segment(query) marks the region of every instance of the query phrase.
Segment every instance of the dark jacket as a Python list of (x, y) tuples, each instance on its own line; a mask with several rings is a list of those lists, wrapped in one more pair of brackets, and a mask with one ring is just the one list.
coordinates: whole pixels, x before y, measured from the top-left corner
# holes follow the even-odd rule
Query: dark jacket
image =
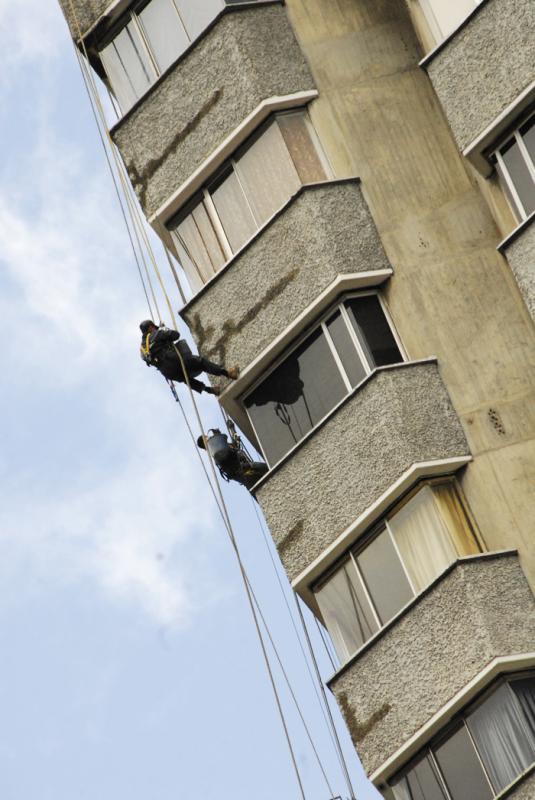
[(185, 382), (185, 378), (180, 359), (175, 349), (178, 349), (186, 363), (191, 356), (191, 351), (188, 344), (180, 339), (180, 335), (177, 331), (161, 326), (146, 335), (143, 335), (140, 351), (141, 358), (150, 366), (155, 366), (167, 379)]

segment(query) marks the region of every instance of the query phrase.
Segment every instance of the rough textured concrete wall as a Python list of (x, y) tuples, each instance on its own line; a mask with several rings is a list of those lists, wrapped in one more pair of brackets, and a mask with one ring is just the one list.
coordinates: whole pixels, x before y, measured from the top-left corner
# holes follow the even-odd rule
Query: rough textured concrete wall
[(535, 773), (531, 772), (519, 785), (518, 788), (513, 789), (511, 792), (505, 795), (510, 800), (533, 800), (535, 797)]
[(514, 274), (531, 316), (535, 320), (535, 219), (531, 224), (503, 250), (503, 252), (509, 263)]
[(73, 38), (78, 39), (79, 35), (78, 30), (78, 24), (83, 34), (96, 22), (110, 4), (111, 0), (72, 0), (72, 5), (74, 8), (75, 15), (73, 15), (71, 7), (71, 0), (59, 0), (60, 5), (66, 17)]
[(146, 97), (143, 102), (114, 129), (113, 137), (120, 150), (143, 208), (149, 217), (183, 183), (207, 156), (266, 98), (314, 89), (314, 83), (303, 55), (295, 39), (284, 7), (277, 4), (246, 8), (236, 7), (221, 16), (216, 24)]
[(377, 641), (333, 680), (330, 684), (345, 715), (357, 750), (367, 772), (373, 772), (494, 658), (532, 651), (535, 640), (535, 599), (515, 556), (503, 555), (460, 562)]
[(533, 35), (535, 24), (535, 6), (532, 0), (489, 0), (428, 64), (427, 70), (447, 117), (457, 142), (461, 150), (476, 138), (518, 95), (533, 80), (535, 72), (535, 49), (533, 45)]
[(357, 182), (334, 183), (305, 187), (269, 226), (187, 308), (184, 315), (202, 353), (223, 363), (238, 363), (243, 370), (282, 331), (340, 274), (390, 268), (372, 219)]
[(257, 494), (288, 576), (293, 579), (331, 544), (333, 540), (384, 492), (415, 462), (467, 455), (469, 451), (462, 429), (440, 377), (437, 365), (431, 362), (401, 366), (378, 372), (362, 387), (318, 430), (277, 469), (258, 490)]

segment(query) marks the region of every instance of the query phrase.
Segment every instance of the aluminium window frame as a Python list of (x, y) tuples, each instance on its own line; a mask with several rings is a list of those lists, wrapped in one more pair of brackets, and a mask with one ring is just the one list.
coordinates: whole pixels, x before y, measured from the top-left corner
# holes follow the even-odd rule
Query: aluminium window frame
[(535, 186), (535, 163), (524, 142), (520, 129), (532, 119), (535, 126), (535, 108), (531, 106), (505, 135), (501, 137), (499, 143), (493, 146), (488, 157), (492, 165), (499, 167), (496, 171), (505, 184), (513, 200), (512, 204), (505, 190), (504, 194), (514, 216), (520, 224), (526, 220), (533, 211), (528, 214), (525, 209), (512, 179), (501, 155), (500, 150), (513, 139), (516, 141), (528, 172)]
[[(432, 487), (449, 485), (459, 500), (473, 537), (474, 542), (480, 553), (485, 552), (475, 526), (468, 504), (461, 487), (454, 474), (449, 476), (439, 476), (422, 480), (408, 490), (403, 496), (393, 503), (373, 525), (327, 569), (325, 573), (312, 583), (310, 589), (313, 594), (327, 583), (337, 571), (343, 567), (348, 561), (352, 562), (361, 585), (369, 603), (378, 626), (378, 630), (352, 653), (344, 663), (348, 663), (361, 648), (376, 635), (380, 633), (391, 621), (395, 617), (408, 607), (421, 595), (427, 591), (428, 586), (416, 591), (398, 548), (393, 534), (388, 525), (389, 519), (394, 516), (414, 497), (426, 486)], [(385, 529), (389, 532), (390, 538), (414, 596), (397, 611), (391, 619), (381, 623), (372, 597), (356, 560), (359, 554), (365, 550)], [(446, 526), (447, 533), (454, 547), (454, 543), (450, 533)], [(330, 632), (324, 623), (322, 624), (330, 638)], [(469, 708), (475, 708), (473, 702)]]
[[(492, 793), (492, 800), (500, 796), (504, 790), (500, 790), (496, 793), (467, 723), (466, 719), (475, 709), (479, 707), (496, 691), (504, 684), (508, 685), (514, 700), (519, 701), (510, 685), (514, 681), (519, 679), (532, 678), (535, 682), (535, 670), (529, 669), (521, 671), (501, 674), (498, 678), (479, 692), (477, 696), (447, 722), (443, 729), (434, 736), (409, 760), (407, 764), (395, 773), (390, 780), (398, 776), (402, 777), (425, 756), (431, 756), (443, 783), (447, 800), (453, 800), (434, 756), (433, 748), (438, 747), (444, 742), (458, 729), (464, 726), (467, 732), (481, 767)], [(391, 785), (388, 781), (384, 787), (393, 790)]]
[(248, 419), (263, 456), (270, 468), (283, 459), (308, 436), (314, 431), (354, 392), (375, 372), (384, 367), (370, 367), (347, 313), (344, 319), (352, 339), (356, 346), (357, 355), (362, 358), (362, 363), (366, 370), (364, 378), (353, 387), (338, 355), (334, 359), (346, 388), (349, 387), (347, 393), (319, 420), (291, 448), (272, 464), (267, 457), (247, 407), (244, 401), (311, 335), (321, 326), (331, 353), (335, 348), (325, 324), (332, 315), (343, 306), (344, 302), (353, 298), (374, 295), (378, 298), (381, 308), (400, 353), (402, 360), (394, 363), (407, 363), (408, 357), (394, 324), (386, 302), (380, 291), (374, 287), (362, 291), (345, 293), (297, 337), (290, 347), (281, 353), (278, 358), (274, 360), (267, 370), (260, 376), (241, 394), (239, 401)]
[[(176, 238), (179, 244), (197, 270), (196, 262), (192, 257), (186, 244), (178, 231), (178, 227), (192, 212), (197, 203), (203, 202), (211, 224), (218, 237), (220, 246), (226, 258), (215, 274), (226, 266), (280, 211), (278, 208), (265, 222), (259, 223), (242, 183), (239, 171), (236, 166), (241, 156), (251, 148), (271, 125), (276, 122), (278, 117), (299, 114), (303, 119), (315, 151), (326, 175), (325, 181), (334, 179), (334, 172), (313, 124), (307, 106), (276, 111), (260, 124), (252, 133), (202, 186), (191, 201), (165, 224), (172, 238)], [(254, 233), (237, 250), (233, 252), (211, 195), (216, 189), (231, 173), (235, 175), (250, 213), (257, 227)]]
[[(119, 110), (119, 117), (124, 116), (151, 88), (154, 84), (169, 67), (162, 71), (159, 67), (139, 15), (151, 2), (151, 0), (138, 0), (115, 23), (100, 46), (98, 52), (106, 78), (107, 88), (114, 100), (114, 104)], [(101, 54), (104, 49), (111, 44), (114, 40), (131, 22), (134, 26), (148, 62), (154, 73), (145, 91), (137, 97), (135, 101), (123, 110), (115, 94), (103, 62)], [(185, 24), (181, 13), (175, 0), (169, 0), (174, 8), (181, 26), (188, 41), (188, 47), (193, 40)], [(125, 68), (125, 75), (129, 79), (128, 73)], [(223, 4), (222, 9), (226, 0), (222, 0)], [(180, 58), (180, 52), (176, 58)]]

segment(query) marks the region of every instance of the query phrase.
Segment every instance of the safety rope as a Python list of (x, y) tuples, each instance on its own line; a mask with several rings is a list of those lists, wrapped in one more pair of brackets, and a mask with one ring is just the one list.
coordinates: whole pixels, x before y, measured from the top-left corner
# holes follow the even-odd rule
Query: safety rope
[[(176, 352), (182, 367), (199, 427), (205, 444), (216, 492), (206, 470), (187, 416), (177, 395), (179, 406), (194, 447), (197, 452), (236, 557), (270, 681), (285, 734), (301, 796), (305, 800), (305, 795), (296, 759), (258, 618), (260, 617), (310, 742), (331, 796), (333, 792), (292, 688), (270, 631), (243, 564), (224, 497), (216, 474), (214, 462), (208, 447), (202, 419), (195, 399), (181, 352), (175, 347)], [(104, 112), (93, 77), (88, 66), (89, 58), (73, 2), (69, 0), (71, 11), (76, 24), (79, 39), (86, 59), (85, 64), (76, 46), (75, 50), (99, 133), (127, 229), (143, 289), (152, 319), (154, 317), (124, 208), (99, 122), (98, 117), (106, 134), (132, 222), (134, 233), (143, 262), (148, 283), (159, 320), (163, 322), (161, 316), (138, 234), (139, 229), (176, 330), (177, 325), (172, 306), (142, 220), (138, 206), (132, 196), (133, 192), (122, 163), (119, 159), (107, 127)], [(164, 249), (181, 298), (185, 303), (185, 295), (165, 244)], [(222, 408), (223, 420), (226, 414)], [(298, 640), (302, 649), (299, 635)]]

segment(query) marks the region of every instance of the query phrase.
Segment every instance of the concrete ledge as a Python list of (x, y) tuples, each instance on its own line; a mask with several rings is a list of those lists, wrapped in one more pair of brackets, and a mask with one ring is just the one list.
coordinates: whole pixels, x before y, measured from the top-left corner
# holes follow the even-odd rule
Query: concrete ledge
[(124, 118), (113, 128), (112, 137), (120, 151), (146, 215), (151, 218), (215, 149), (267, 98), (280, 97), (316, 89), (309, 68), (293, 33), (284, 7), (279, 2), (229, 6), (192, 45)]
[[(243, 374), (256, 358), (340, 275), (376, 272), (390, 274), (391, 269), (357, 179), (325, 182), (304, 186), (181, 311), (199, 348), (206, 357), (223, 362), (239, 364)], [(256, 378), (256, 370), (246, 375), (249, 384)], [(240, 380), (240, 392), (246, 388)]]
[(463, 558), (449, 569), (400, 616), (371, 646), (366, 648), (328, 683), (345, 713), (353, 740), (366, 770), (376, 783), (384, 781), (422, 747), (478, 692), (492, 681), (501, 670), (526, 668), (526, 653), (534, 660), (533, 646), (535, 641), (535, 600), (513, 551)]
[(532, 42), (535, 31), (532, 0), (488, 0), (473, 12), (461, 26), (423, 62), (444, 110), (460, 150), (468, 148), (507, 107), (511, 105), (532, 81), (535, 71), (535, 49)]
[(257, 484), (255, 494), (262, 507), (289, 578), (293, 580), (315, 561), (415, 463), (469, 456), (469, 450), (461, 425), (433, 360), (411, 362), (379, 369), (357, 388), (317, 427)]

